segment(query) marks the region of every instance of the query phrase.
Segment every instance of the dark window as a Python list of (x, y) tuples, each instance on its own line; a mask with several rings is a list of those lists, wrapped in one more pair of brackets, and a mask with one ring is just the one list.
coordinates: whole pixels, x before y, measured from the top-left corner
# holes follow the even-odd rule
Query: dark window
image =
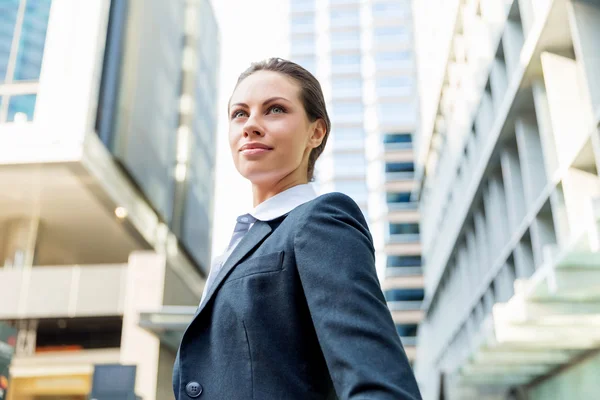
[(389, 230), (391, 235), (400, 234), (419, 234), (419, 224), (417, 223), (394, 223), (389, 225)]
[(412, 143), (412, 135), (409, 133), (389, 133), (384, 136), (384, 143), (388, 144), (389, 143)]
[(387, 256), (387, 267), (420, 267), (422, 263), (421, 256)]
[(118, 317), (105, 318), (98, 318), (44, 319), (39, 321), (36, 343), (36, 352), (56, 350), (54, 351), (66, 350), (112, 348), (116, 348), (120, 347), (122, 327), (122, 318)]
[(402, 337), (413, 337), (417, 336), (417, 325), (397, 325), (396, 327), (398, 334)]
[(424, 289), (395, 289), (393, 290), (389, 290), (385, 292), (385, 296), (387, 301), (422, 301), (424, 297)]
[(407, 172), (414, 172), (414, 163), (412, 162), (402, 162), (398, 163), (386, 163), (385, 170), (386, 173)]
[(388, 193), (386, 194), (387, 202), (388, 204), (393, 203), (410, 203), (411, 201), (411, 193), (409, 192), (402, 192), (398, 193)]

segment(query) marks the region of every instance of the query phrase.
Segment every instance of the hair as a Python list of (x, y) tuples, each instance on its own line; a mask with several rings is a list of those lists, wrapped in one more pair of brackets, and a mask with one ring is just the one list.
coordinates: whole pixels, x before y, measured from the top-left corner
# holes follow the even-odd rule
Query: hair
[(325, 123), (326, 127), (326, 131), (321, 144), (317, 147), (311, 150), (308, 163), (308, 180), (313, 181), (315, 163), (324, 150), (331, 128), (331, 123), (326, 108), (324, 97), (320, 83), (313, 74), (301, 66), (291, 61), (279, 58), (268, 58), (270, 59), (254, 63), (240, 75), (234, 89), (245, 79), (254, 73), (260, 71), (269, 71), (281, 73), (295, 81), (300, 86), (300, 98), (304, 109), (310, 121), (314, 122), (321, 118)]

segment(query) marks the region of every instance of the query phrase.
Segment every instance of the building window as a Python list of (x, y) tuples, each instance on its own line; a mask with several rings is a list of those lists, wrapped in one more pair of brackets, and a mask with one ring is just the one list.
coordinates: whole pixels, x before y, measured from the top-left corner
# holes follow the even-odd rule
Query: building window
[(334, 164), (335, 177), (351, 177), (364, 176), (366, 172), (366, 162), (363, 154), (342, 153), (338, 153), (333, 156)]
[(348, 78), (336, 77), (332, 79), (332, 89), (334, 92), (338, 90), (348, 91), (348, 90), (361, 92), (362, 86), (362, 79), (358, 78)]
[(422, 261), (421, 256), (414, 256), (387, 256), (387, 267), (391, 268), (400, 267), (419, 267), (422, 265)]
[(397, 325), (396, 328), (397, 331), (400, 337), (416, 337), (417, 335), (417, 330), (418, 326), (415, 324), (411, 324), (407, 325), (401, 324), (403, 325)]
[(394, 51), (376, 52), (374, 58), (378, 69), (379, 68), (388, 69), (403, 68), (410, 67), (412, 64), (412, 52), (407, 50), (400, 50)]
[(417, 115), (414, 104), (405, 102), (401, 103), (381, 103), (378, 107), (378, 118), (382, 123), (395, 124), (415, 124)]
[(403, 235), (407, 234), (412, 235), (419, 235), (419, 223), (389, 223), (389, 231), (391, 235)]
[(387, 193), (386, 195), (386, 199), (388, 204), (399, 203), (410, 203), (411, 201), (411, 193), (409, 192), (401, 192), (397, 193)]
[[(47, 30), (51, 0), (26, 1), (22, 0), (2, 0), (0, 4), (0, 85), (7, 83), (30, 82), (39, 80)], [(32, 121), (35, 109), (36, 99), (36, 93), (28, 93), (21, 88), (17, 88), (18, 94), (5, 93), (4, 101), (8, 103), (8, 112), (5, 120), (0, 122), (9, 122)]]
[(19, 42), (17, 50), (15, 68), (13, 81), (27, 81), (38, 80), (40, 75), (43, 54), (50, 9), (51, 0), (27, 1), (19, 38)]
[(337, 67), (344, 67), (350, 65), (360, 65), (361, 61), (361, 54), (333, 54), (331, 57), (331, 63), (334, 70), (336, 66)]
[(360, 32), (357, 30), (352, 30), (348, 31), (336, 31), (332, 32), (330, 36), (332, 50), (338, 47), (351, 48), (356, 49), (360, 48)]
[(363, 108), (362, 103), (334, 103), (332, 109), (332, 113), (334, 116), (351, 115), (363, 114)]
[(331, 10), (330, 15), (330, 23), (332, 27), (339, 27), (358, 26), (360, 23), (360, 14), (358, 8), (352, 8), (348, 9)]
[(424, 298), (424, 289), (395, 289), (393, 290), (389, 290), (385, 292), (385, 296), (388, 301), (422, 301)]
[(412, 162), (397, 162), (395, 163), (386, 163), (385, 168), (385, 172), (387, 173), (404, 172), (414, 172), (414, 163)]
[(410, 143), (412, 143), (412, 135), (409, 133), (389, 133), (391, 134), (386, 134), (384, 137), (384, 144)]
[(336, 149), (351, 150), (358, 149), (362, 149), (365, 144), (365, 134), (363, 129), (359, 127), (349, 127), (345, 128), (334, 128), (331, 135)]
[(372, 9), (372, 13), (375, 18), (402, 18), (409, 17), (411, 12), (411, 6), (409, 1), (395, 1), (393, 2), (382, 2), (374, 3)]

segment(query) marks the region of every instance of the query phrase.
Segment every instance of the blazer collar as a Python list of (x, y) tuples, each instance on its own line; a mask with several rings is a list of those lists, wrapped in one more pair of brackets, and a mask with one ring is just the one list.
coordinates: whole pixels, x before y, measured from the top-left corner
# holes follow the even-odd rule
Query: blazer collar
[(268, 223), (263, 221), (256, 221), (231, 254), (219, 272), (211, 286), (204, 300), (200, 306), (196, 314), (197, 316), (201, 312), (210, 301), (219, 288), (225, 278), (240, 262), (245, 256), (257, 246), (271, 233), (272, 229)]

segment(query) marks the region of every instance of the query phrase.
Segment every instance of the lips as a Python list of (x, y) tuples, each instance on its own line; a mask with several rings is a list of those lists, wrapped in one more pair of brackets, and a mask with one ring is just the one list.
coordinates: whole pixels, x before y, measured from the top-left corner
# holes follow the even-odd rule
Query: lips
[(242, 152), (253, 150), (272, 150), (272, 147), (270, 147), (264, 144), (256, 142), (252, 143), (247, 143), (242, 146), (239, 151)]

